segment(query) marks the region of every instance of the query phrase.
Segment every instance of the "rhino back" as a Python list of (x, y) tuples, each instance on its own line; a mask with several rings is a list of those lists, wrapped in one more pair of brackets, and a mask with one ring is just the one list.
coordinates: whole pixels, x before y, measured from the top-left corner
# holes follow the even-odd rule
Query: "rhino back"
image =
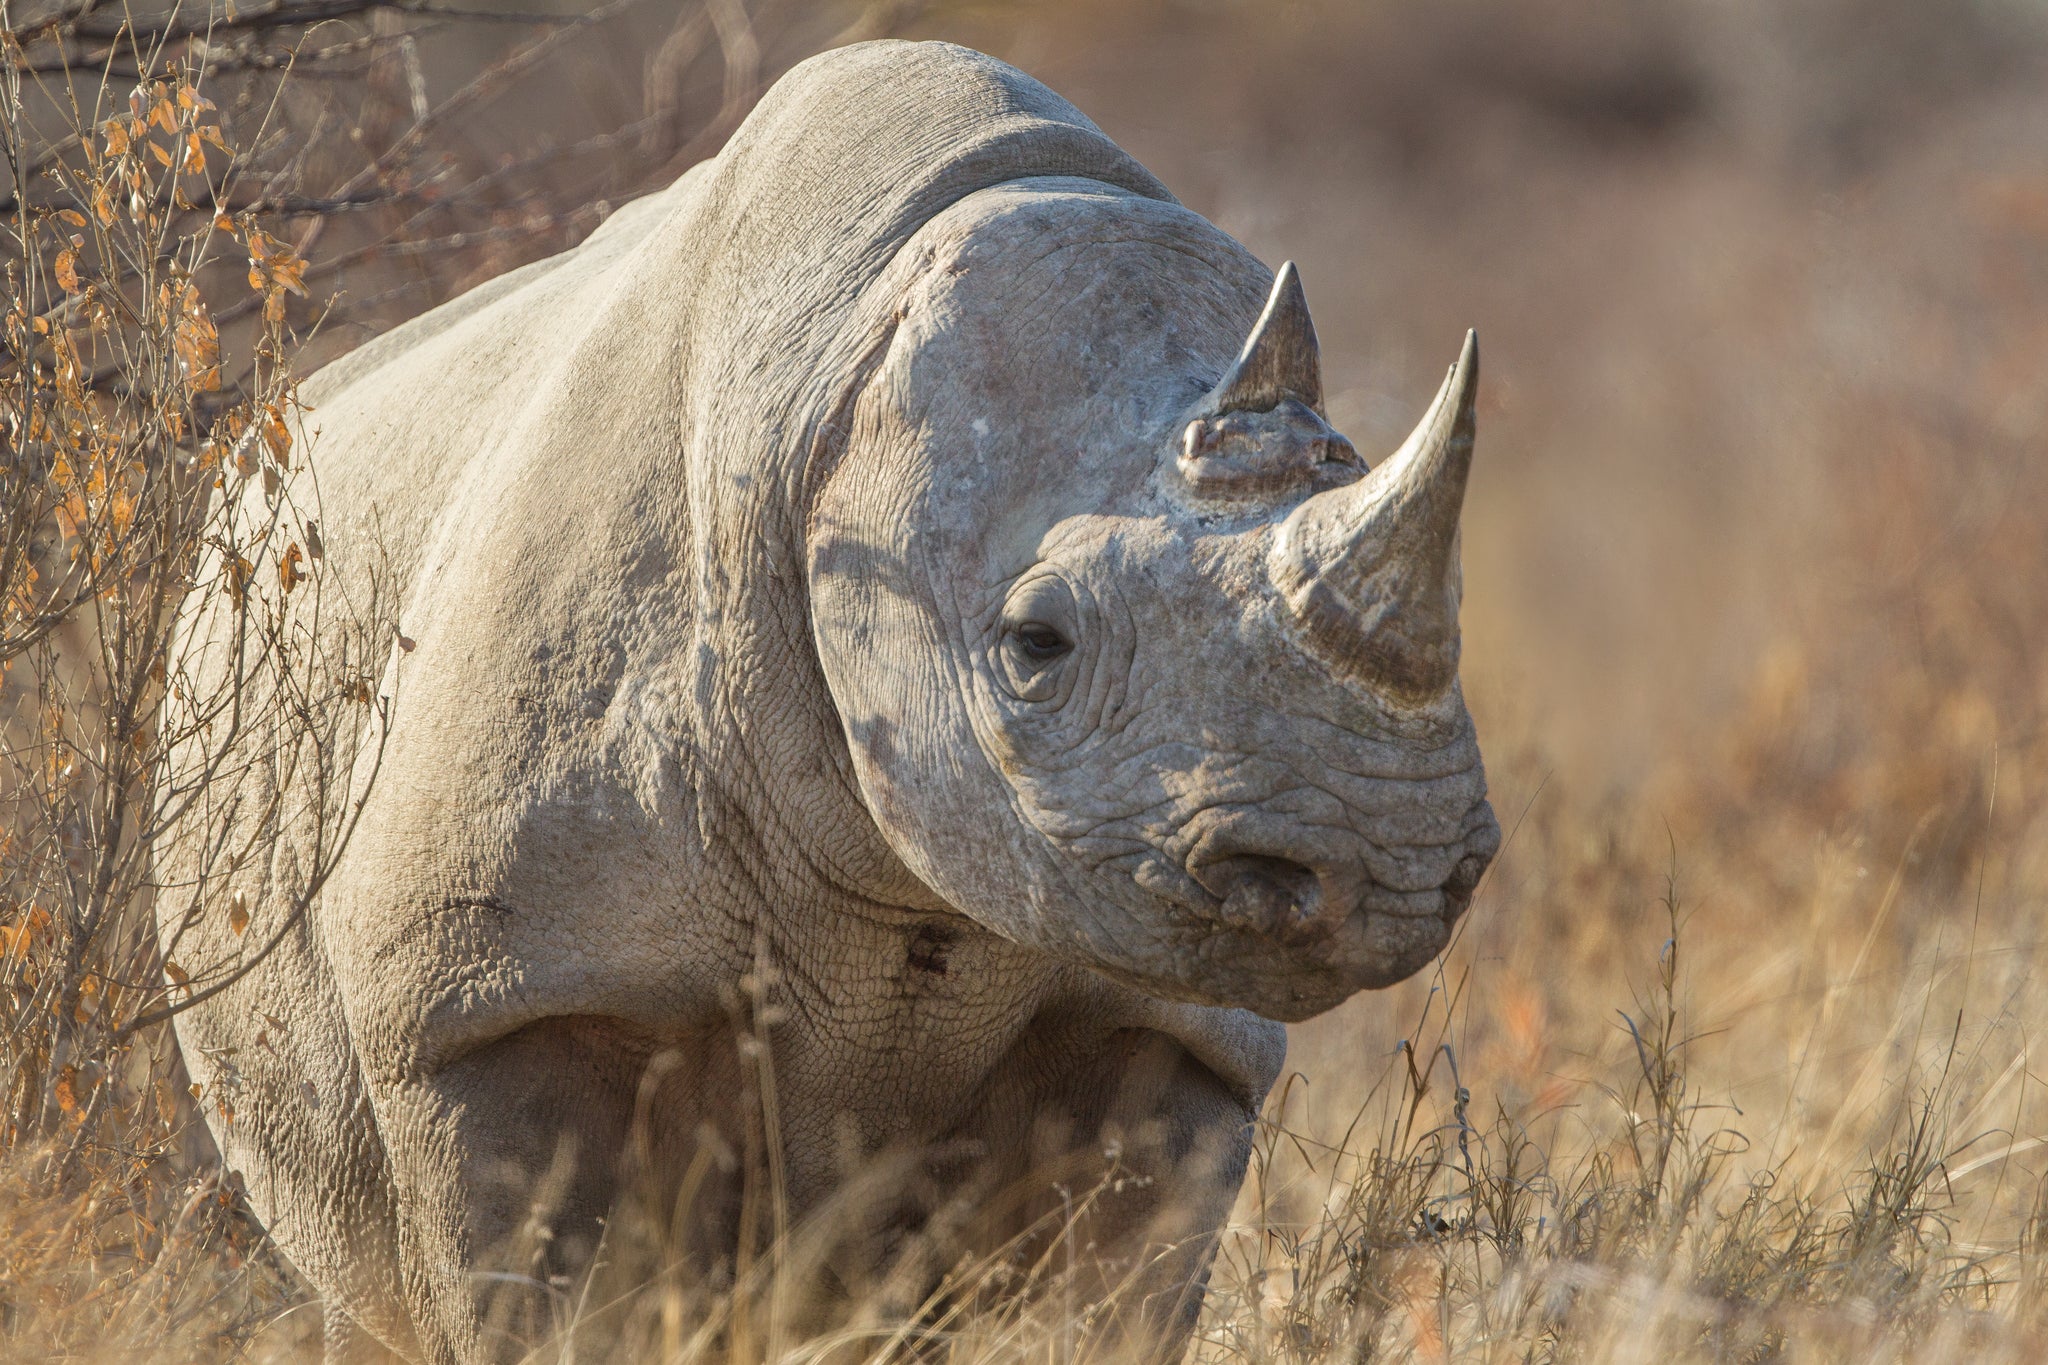
[(668, 189), (628, 203), (581, 245), (485, 283), (354, 350), (310, 377), (302, 389), (318, 472), (318, 487), (294, 490), (315, 508), (337, 567), (354, 579), (380, 573), (384, 592), (404, 602), (437, 534), (461, 535), (462, 528), (443, 518), (462, 491), (502, 481), (521, 454), (520, 429), (550, 397), (549, 377), (563, 366), (599, 315), (609, 280), (688, 197), (703, 165)]

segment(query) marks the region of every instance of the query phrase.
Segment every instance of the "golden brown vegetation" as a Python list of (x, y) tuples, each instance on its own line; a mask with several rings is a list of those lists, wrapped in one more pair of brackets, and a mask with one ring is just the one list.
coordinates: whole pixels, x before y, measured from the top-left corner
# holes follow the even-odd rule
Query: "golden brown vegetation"
[[(77, 132), (66, 151), (32, 169), (34, 101), (21, 90), (23, 55), (10, 32), (4, 115), (12, 181), (1, 407), (8, 459), (0, 475), (0, 735), (5, 739), (0, 837), (0, 1148), (0, 1269), (10, 1345), (42, 1359), (192, 1338), (230, 1344), (246, 1335), (276, 1297), (260, 1243), (194, 1122), (194, 1100), (229, 1114), (232, 1097), (187, 1091), (166, 1022), (173, 1009), (221, 990), (265, 951), (253, 941), (233, 962), (179, 964), (181, 937), (225, 871), (252, 851), (225, 844), (223, 812), (239, 802), (277, 800), (261, 774), (231, 757), (244, 735), (264, 731), (322, 775), (323, 826), (339, 836), (346, 821), (330, 780), (347, 769), (333, 745), (367, 695), (346, 662), (326, 658), (249, 591), (255, 574), (275, 577), (281, 598), (321, 594), (318, 531), (285, 504), (259, 525), (233, 515), (244, 487), (277, 488), (294, 461), (296, 406), (286, 352), (284, 297), (302, 291), (303, 262), (250, 215), (198, 209), (193, 190), (227, 191), (241, 170), (212, 101), (177, 67), (136, 82), (118, 104), (55, 109)], [(201, 683), (174, 646), (173, 613), (189, 590), (223, 595), (238, 619), (244, 654), (222, 677)], [(242, 351), (223, 351), (211, 281), (229, 252), (248, 261), (240, 296), (254, 304)], [(190, 875), (173, 884), (157, 874), (154, 852), (172, 837), (193, 841)], [(313, 852), (298, 891), (310, 899), (331, 867), (338, 843)]]
[[(1132, 4), (925, 22), (928, 31), (986, 45), (1039, 70), (1262, 254), (1301, 258), (1335, 366), (1380, 306), (1431, 337), (1475, 313), (1493, 344), (1468, 545), (1468, 679), (1510, 843), (1440, 969), (1299, 1029), (1192, 1348), (1202, 1361), (2036, 1360), (2048, 1351), (2048, 1115), (2029, 1049), (2048, 1012), (2033, 981), (2048, 887), (2048, 524), (2041, 357), (2048, 349), (2048, 183), (2002, 131), (2043, 114), (2039, 33), (1963, 8), (1806, 0), (1752, 52), (1599, 0), (1558, 7), (1290, 7), (1284, 24), (1233, 5)], [(0, 996), (0, 1350), (10, 1358), (289, 1359), (311, 1349), (313, 1315), (216, 1168), (157, 1012), (190, 992), (158, 986), (144, 846), (162, 809), (167, 603), (191, 574), (318, 574), (316, 543), (290, 519), (208, 561), (201, 550), (231, 533), (203, 493), (294, 458), (289, 370), (588, 228), (579, 206), (657, 178), (708, 148), (757, 83), (787, 61), (730, 21), (764, 9), (709, 4), (666, 31), (639, 108), (574, 103), (556, 153), (447, 132), (544, 60), (601, 70), (619, 51), (573, 52), (564, 27), (435, 59), (454, 21), (424, 16), (198, 45), (73, 31), (63, 55), (17, 18), (11, 60), (0, 663), (5, 666)], [(805, 1343), (782, 1325), (829, 1238), (798, 1235), (729, 1291), (661, 1279), (623, 1304), (633, 1359), (877, 1357), (951, 1338), (956, 1359), (1062, 1359), (1088, 1350), (1058, 1257), (962, 1267), (944, 1305), (875, 1301), (840, 1334)], [(1391, 379), (1333, 375), (1337, 415), (1363, 434), (1395, 429), (1437, 358), (1373, 336)], [(1144, 121), (1161, 84), (1250, 164), (1265, 149), (1250, 128), (1323, 126), (1323, 143), (1225, 174), (1208, 148)], [(1407, 278), (1348, 276), (1315, 260), (1356, 250), (1349, 224), (1272, 217), (1261, 205), (1328, 166), (1317, 215), (1368, 222)], [(316, 41), (348, 97), (279, 98), (268, 74)], [(1006, 1317), (960, 1315), (975, 1285), (1024, 1280), (1038, 1296)], [(112, 104), (68, 103), (79, 58), (119, 68)], [(306, 716), (359, 701), (333, 667), (305, 674)], [(1796, 83), (1726, 64), (1809, 55)], [(555, 178), (605, 152), (599, 181)], [(787, 53), (837, 33), (788, 30)]]

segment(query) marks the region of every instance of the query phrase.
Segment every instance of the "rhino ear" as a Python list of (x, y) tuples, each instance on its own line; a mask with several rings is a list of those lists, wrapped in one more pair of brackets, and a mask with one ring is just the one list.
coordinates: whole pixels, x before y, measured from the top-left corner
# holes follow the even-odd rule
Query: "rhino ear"
[(1267, 412), (1290, 397), (1321, 414), (1323, 397), (1319, 347), (1297, 270), (1291, 260), (1280, 267), (1264, 309), (1229, 372), (1211, 392), (1202, 409), (1209, 415), (1220, 415), (1234, 411)]

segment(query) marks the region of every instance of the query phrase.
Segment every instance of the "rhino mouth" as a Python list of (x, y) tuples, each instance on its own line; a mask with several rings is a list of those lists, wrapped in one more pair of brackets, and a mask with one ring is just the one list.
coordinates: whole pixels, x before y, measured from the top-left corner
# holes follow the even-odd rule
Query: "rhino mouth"
[(1345, 884), (1302, 863), (1269, 855), (1241, 855), (1193, 873), (1194, 881), (1210, 893), (1186, 906), (1199, 916), (1239, 932), (1270, 936), (1287, 943), (1309, 944), (1330, 937), (1346, 922), (1360, 915), (1379, 915), (1402, 919), (1438, 918), (1454, 923), (1469, 907), (1491, 858), (1475, 851), (1462, 856), (1442, 883), (1430, 888), (1404, 889), (1386, 886), (1364, 874)]
[(1406, 892), (1359, 903), (1339, 914), (1317, 905), (1321, 893), (1310, 893), (1309, 904), (1276, 902), (1267, 907), (1280, 922), (1244, 923), (1225, 911), (1244, 908), (1245, 900), (1199, 909), (1177, 901), (1164, 904), (1174, 923), (1167, 955), (1147, 962), (1105, 961), (1094, 965), (1152, 995), (1214, 1006), (1248, 1009), (1271, 1019), (1292, 1023), (1322, 1013), (1362, 990), (1389, 987), (1418, 973), (1445, 950), (1471, 895), (1440, 888), (1434, 892)]
[(1493, 823), (1482, 806), (1446, 845), (1374, 848), (1343, 828), (1305, 827), (1283, 817), (1241, 809), (1203, 820), (1179, 862), (1182, 875), (1166, 879), (1185, 894), (1177, 898), (1200, 920), (1246, 935), (1269, 937), (1287, 945), (1308, 945), (1328, 938), (1360, 916), (1382, 916), (1397, 920), (1457, 919), (1468, 906), (1491, 859)]
[[(1316, 839), (1279, 841), (1272, 825), (1233, 820), (1216, 825), (1180, 860), (1160, 849), (1136, 869), (1136, 879), (1183, 946), (1149, 986), (1152, 991), (1252, 1009), (1271, 1018), (1299, 1020), (1331, 1007), (1360, 990), (1390, 986), (1421, 970), (1448, 946), (1454, 926), (1470, 906), (1495, 853), (1492, 823), (1482, 810), (1469, 817), (1467, 833), (1454, 845), (1434, 851), (1435, 874), (1422, 871), (1420, 850), (1408, 850), (1411, 874), (1401, 886), (1376, 877), (1356, 849)], [(1253, 830), (1264, 836), (1254, 852), (1244, 835)]]

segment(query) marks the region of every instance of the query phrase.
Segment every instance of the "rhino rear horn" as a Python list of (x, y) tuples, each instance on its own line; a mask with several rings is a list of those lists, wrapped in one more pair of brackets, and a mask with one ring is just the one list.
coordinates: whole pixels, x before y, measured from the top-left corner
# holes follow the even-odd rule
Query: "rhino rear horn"
[(1297, 270), (1291, 261), (1282, 264), (1263, 310), (1230, 370), (1211, 392), (1203, 409), (1212, 416), (1236, 411), (1267, 412), (1290, 397), (1321, 413), (1323, 394), (1319, 347)]

